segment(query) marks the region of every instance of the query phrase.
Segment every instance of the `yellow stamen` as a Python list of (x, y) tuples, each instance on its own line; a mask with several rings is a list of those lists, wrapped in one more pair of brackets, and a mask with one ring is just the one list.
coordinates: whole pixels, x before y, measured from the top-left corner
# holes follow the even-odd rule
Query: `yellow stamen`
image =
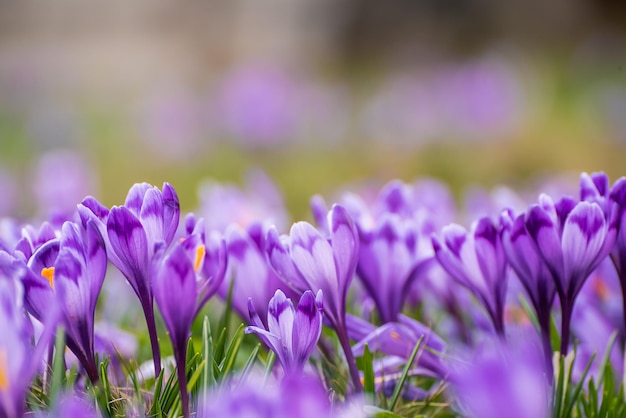
[(8, 368), (8, 360), (6, 351), (4, 349), (0, 349), (0, 390), (4, 391), (8, 389), (9, 385)]
[(54, 289), (54, 275), (55, 269), (54, 267), (50, 267), (48, 268), (43, 268), (41, 271), (41, 275), (48, 280), (49, 283), (51, 288)]
[(400, 338), (400, 336), (398, 332), (394, 331), (393, 330), (390, 334), (390, 336), (394, 339), (399, 340)]
[(206, 252), (205, 247), (206, 246), (202, 245), (196, 249), (196, 256), (194, 266), (194, 270), (197, 272), (200, 268), (204, 259)]

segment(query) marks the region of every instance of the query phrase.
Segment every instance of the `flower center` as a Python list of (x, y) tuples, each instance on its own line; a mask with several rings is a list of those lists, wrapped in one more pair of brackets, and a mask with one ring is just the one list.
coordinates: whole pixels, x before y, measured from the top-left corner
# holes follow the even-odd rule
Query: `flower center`
[(7, 354), (5, 349), (0, 349), (0, 390), (4, 391), (4, 390), (8, 389), (9, 385), (8, 370), (8, 361)]
[(51, 288), (54, 289), (54, 276), (55, 268), (53, 267), (42, 268), (41, 273), (42, 277), (46, 278), (47, 279), (49, 283)]
[(202, 245), (196, 249), (196, 255), (194, 265), (194, 269), (197, 273), (200, 268), (204, 259), (206, 252), (205, 247), (206, 246)]

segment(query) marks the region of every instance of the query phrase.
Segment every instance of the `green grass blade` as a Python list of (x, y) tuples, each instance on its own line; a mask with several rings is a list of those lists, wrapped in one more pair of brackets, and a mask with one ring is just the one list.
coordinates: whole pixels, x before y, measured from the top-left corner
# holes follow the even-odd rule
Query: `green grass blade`
[(404, 368), (400, 379), (396, 385), (390, 403), (389, 410), (393, 411), (396, 405), (401, 393), (403, 387), (408, 375), (410, 369), (419, 350), (423, 340), (423, 334), (417, 342), (409, 359)]
[(365, 344), (364, 348), (364, 352), (362, 358), (362, 367), (364, 375), (364, 379), (363, 383), (364, 389), (364, 393), (371, 396), (374, 400), (375, 392), (375, 379), (373, 367), (373, 358), (370, 350), (368, 344)]

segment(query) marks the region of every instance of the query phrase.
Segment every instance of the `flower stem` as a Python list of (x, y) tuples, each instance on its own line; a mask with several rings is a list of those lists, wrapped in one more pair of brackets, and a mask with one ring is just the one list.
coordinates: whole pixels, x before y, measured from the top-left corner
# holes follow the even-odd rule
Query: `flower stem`
[(350, 344), (349, 338), (346, 332), (346, 328), (344, 324), (339, 324), (340, 326), (335, 327), (336, 332), (340, 343), (347, 361), (355, 392), (359, 393), (363, 391), (363, 387), (361, 382), (359, 373), (354, 356), (352, 352), (352, 348)]
[(141, 304), (143, 308), (146, 321), (152, 350), (155, 373), (155, 378), (159, 378), (158, 377), (161, 371), (161, 364), (160, 351), (157, 332), (156, 327), (155, 317), (154, 315), (152, 297), (150, 300), (144, 302), (142, 299)]
[(189, 398), (187, 388), (186, 363), (186, 356), (187, 346), (183, 342), (182, 347), (177, 347), (175, 350), (175, 354), (177, 366), (177, 376), (179, 384), (179, 389), (181, 402), (183, 413), (184, 418), (190, 418), (189, 402)]

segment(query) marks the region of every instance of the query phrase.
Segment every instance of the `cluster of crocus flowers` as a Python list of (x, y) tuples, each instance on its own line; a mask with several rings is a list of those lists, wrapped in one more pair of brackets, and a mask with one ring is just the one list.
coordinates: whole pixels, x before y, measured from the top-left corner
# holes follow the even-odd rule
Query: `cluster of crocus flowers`
[[(605, 174), (581, 175), (580, 198), (539, 196), (537, 202), (520, 209), (518, 200), (502, 207), (499, 216), (480, 217), (467, 228), (451, 222), (456, 212), (446, 194), (431, 184), (392, 182), (381, 189), (343, 196), (329, 211), (320, 197), (313, 198), (312, 209), (318, 226), (296, 221), (288, 232), (264, 219), (212, 229), (207, 221), (189, 213), (181, 224), (178, 197), (173, 187), (165, 182), (161, 190), (146, 183), (132, 185), (124, 204), (109, 209), (90, 196), (81, 202), (73, 219), (60, 224), (12, 226), (0, 239), (0, 322), (7, 325), (0, 335), (0, 416), (19, 417), (38, 410), (26, 394), (31, 384), (45, 393), (51, 357), (59, 358), (51, 344), (56, 329), (63, 329), (66, 345), (78, 362), (76, 392), (49, 398), (49, 417), (75, 410), (94, 415), (75, 395), (91, 388), (127, 384), (125, 372), (131, 365), (107, 370), (100, 361), (120, 353), (114, 348), (96, 352), (99, 346), (112, 346), (105, 333), (96, 338), (94, 322), (100, 314), (96, 306), (108, 274), (120, 271), (136, 295), (146, 320), (155, 380), (141, 368), (142, 385), (167, 383), (167, 400), (156, 399), (159, 408), (173, 404), (185, 416), (245, 416), (253, 410), (259, 416), (309, 416), (314, 405), (317, 416), (339, 416), (340, 403), (355, 405), (355, 416), (364, 416), (362, 392), (377, 394), (364, 402), (393, 397), (393, 403), (418, 401), (426, 404), (443, 389), (451, 399), (448, 411), (480, 417), (502, 416), (510, 404), (519, 416), (547, 416), (553, 404), (549, 396), (554, 391), (552, 321), (560, 325), (560, 354), (566, 355), (577, 340), (573, 379), (583, 379), (586, 359), (604, 343), (611, 343), (614, 329), (623, 343), (613, 345), (607, 357), (611, 363), (623, 358), (624, 297), (617, 303), (619, 285), (626, 296), (624, 217), (626, 205), (626, 179), (620, 179), (611, 186)], [(225, 299), (246, 325), (236, 344), (226, 344), (227, 332), (210, 341), (224, 358), (191, 363), (207, 352), (186, 352), (197, 343), (193, 323), (215, 296)], [(162, 322), (171, 344), (177, 372), (162, 367), (158, 324)], [(242, 360), (234, 354), (239, 344), (247, 345), (252, 354), (242, 371), (210, 379), (207, 373), (238, 368)], [(259, 380), (257, 351), (275, 352), (280, 368), (264, 359), (265, 376)], [(344, 369), (330, 377), (329, 355), (340, 358), (331, 365)], [(146, 414), (149, 399), (142, 399), (133, 407)], [(179, 398), (172, 403), (173, 382), (178, 381)], [(426, 293), (438, 280), (445, 291)], [(255, 337), (264, 344), (249, 348)], [(198, 389), (198, 381), (215, 386)], [(606, 371), (591, 368), (596, 376)], [(106, 269), (109, 260), (117, 269)], [(344, 380), (334, 387), (333, 379)]]

